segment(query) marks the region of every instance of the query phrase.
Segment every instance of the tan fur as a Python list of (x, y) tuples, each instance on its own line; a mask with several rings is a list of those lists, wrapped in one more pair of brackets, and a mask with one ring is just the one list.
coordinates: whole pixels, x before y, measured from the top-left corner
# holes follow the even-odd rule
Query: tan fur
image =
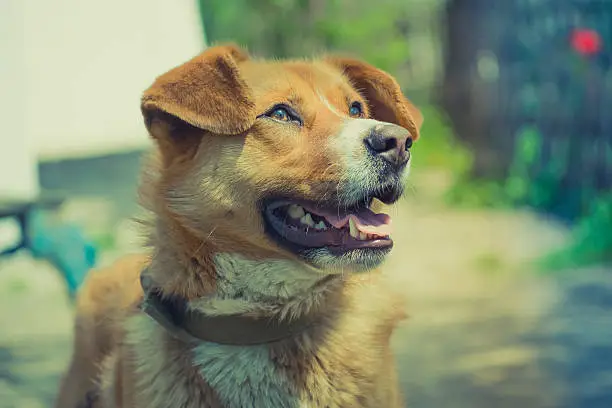
[[(161, 76), (144, 94), (142, 105), (145, 123), (159, 148), (146, 169), (142, 184), (144, 202), (154, 215), (151, 254), (126, 257), (109, 268), (91, 272), (78, 297), (74, 351), (70, 367), (63, 381), (56, 408), (83, 407), (88, 395), (98, 389), (92, 406), (108, 408), (215, 407), (398, 407), (402, 404), (388, 338), (404, 315), (403, 301), (379, 270), (357, 273), (334, 266), (324, 270), (312, 267), (265, 236), (257, 203), (267, 195), (286, 192), (311, 200), (320, 200), (351, 181), (347, 160), (358, 166), (360, 144), (347, 138), (346, 128), (361, 132), (354, 121), (347, 128), (347, 104), (355, 100), (366, 104), (365, 118), (402, 125), (417, 139), (421, 113), (403, 96), (393, 77), (362, 62), (345, 59), (275, 62), (254, 60), (232, 44), (210, 48), (196, 58)], [(323, 315), (319, 324), (296, 337), (269, 345), (242, 347), (205, 343), (189, 346), (174, 338), (136, 307), (143, 295), (137, 278), (145, 266), (164, 294), (180, 295), (190, 301), (190, 307), (211, 314), (255, 312), (282, 319), (315, 312)], [(299, 129), (256, 118), (275, 104), (286, 100), (298, 106), (307, 126)]]

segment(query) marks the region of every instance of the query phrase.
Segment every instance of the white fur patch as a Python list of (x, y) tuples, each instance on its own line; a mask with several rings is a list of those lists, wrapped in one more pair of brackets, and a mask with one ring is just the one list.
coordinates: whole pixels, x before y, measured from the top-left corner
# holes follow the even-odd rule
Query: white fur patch
[(317, 94), (322, 103), (334, 114), (337, 116), (341, 117), (345, 117), (347, 115), (344, 115), (337, 110), (319, 89), (317, 89)]
[[(255, 407), (278, 408), (314, 408), (300, 400), (299, 394), (292, 386), (287, 377), (277, 371), (268, 353), (268, 346), (228, 346), (202, 342), (193, 348), (193, 363), (209, 386), (215, 390), (215, 394), (226, 408), (250, 408)], [(127, 342), (136, 354), (135, 364), (138, 391), (147, 403), (147, 408), (167, 408), (170, 401), (175, 407), (204, 407), (201, 394), (193, 389), (194, 385), (182, 375), (183, 367), (163, 350), (164, 329), (146, 315), (138, 315), (129, 320)]]
[(214, 261), (219, 278), (217, 282), (217, 292), (224, 297), (234, 297), (240, 293), (248, 299), (257, 300), (285, 300), (305, 292), (326, 275), (313, 268), (309, 267), (298, 261), (277, 259), (255, 260), (249, 260), (237, 254), (219, 253), (214, 256)]
[[(268, 310), (297, 299), (312, 297), (317, 300), (317, 293), (313, 293), (313, 286), (327, 275), (298, 261), (276, 259), (260, 260), (249, 260), (237, 254), (219, 253), (214, 256), (214, 261), (217, 273), (216, 292), (214, 296), (204, 298), (191, 302), (191, 307), (203, 310), (209, 314), (225, 314), (242, 313), (255, 310)], [(303, 300), (308, 303), (308, 298)]]
[(273, 363), (270, 359), (268, 346), (230, 346), (207, 343), (202, 343), (194, 348), (194, 361), (198, 366), (203, 377), (214, 389), (221, 401), (229, 408), (246, 408), (257, 407), (280, 408), (292, 408), (305, 407), (300, 401), (296, 391), (292, 387), (287, 378), (277, 371)]
[[(298, 394), (286, 377), (279, 372), (270, 358), (268, 345), (246, 346), (230, 346), (204, 342), (194, 347), (194, 362), (198, 367), (203, 377), (215, 390), (218, 396), (228, 408), (251, 407), (288, 408), (306, 408), (309, 406), (301, 402)], [(316, 294), (311, 293), (313, 286), (326, 275), (299, 262), (287, 260), (249, 260), (237, 254), (220, 253), (215, 255), (214, 260), (218, 276), (216, 297), (203, 304), (203, 300), (197, 301), (198, 307), (204, 307), (208, 313), (215, 311), (222, 313), (252, 310), (258, 307), (265, 307), (267, 302), (285, 302), (291, 299), (309, 295), (316, 299)]]
[[(347, 119), (338, 135), (332, 139), (330, 148), (336, 151), (344, 169), (345, 176), (340, 181), (338, 187), (338, 192), (339, 198), (350, 202), (361, 198), (364, 190), (374, 190), (380, 185), (379, 176), (381, 164), (371, 159), (368, 154), (365, 145), (364, 140), (372, 129), (378, 125), (383, 125), (387, 123), (371, 119)], [(409, 175), (410, 161), (401, 175), (401, 182), (405, 184)]]
[(128, 321), (126, 343), (135, 352), (134, 368), (137, 381), (136, 386), (137, 391), (147, 403), (146, 408), (167, 408), (170, 400), (175, 407), (192, 407), (201, 406), (194, 398), (193, 386), (182, 374), (184, 367), (167, 355), (164, 349), (164, 342), (163, 329), (147, 315), (141, 314), (133, 317)]
[(348, 201), (353, 201), (361, 198), (364, 190), (377, 188), (378, 182), (378, 174), (380, 169), (376, 168), (376, 164), (368, 156), (364, 142), (365, 138), (374, 126), (384, 123), (379, 121), (371, 119), (347, 119), (344, 124), (340, 133), (333, 139), (331, 148), (335, 150), (340, 158), (342, 166), (345, 170), (345, 175), (340, 182), (338, 187), (339, 198)]

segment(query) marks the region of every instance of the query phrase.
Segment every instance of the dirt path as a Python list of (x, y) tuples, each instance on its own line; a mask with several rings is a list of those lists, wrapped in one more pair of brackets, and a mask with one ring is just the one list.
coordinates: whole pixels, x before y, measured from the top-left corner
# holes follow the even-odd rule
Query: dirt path
[[(525, 266), (527, 261), (565, 241), (565, 231), (527, 214), (453, 210), (436, 205), (435, 191), (427, 195), (414, 195), (396, 209), (396, 249), (387, 266), (408, 294), (410, 319), (394, 337), (403, 387), (412, 407), (436, 408), (453, 407), (595, 408), (612, 407), (612, 350), (602, 338), (612, 339), (612, 318), (607, 326), (612, 301), (612, 273), (592, 270), (580, 275), (580, 279), (536, 275)], [(34, 261), (24, 255), (0, 263), (0, 408), (29, 408), (49, 406), (69, 352), (72, 314), (57, 273), (43, 262)], [(582, 372), (576, 355), (577, 341), (608, 357), (610, 361)], [(590, 313), (600, 324), (579, 327), (580, 313)], [(573, 388), (569, 384), (578, 384), (572, 369), (594, 377)], [(600, 297), (579, 291), (584, 286)], [(577, 290), (577, 298), (569, 296)], [(598, 298), (599, 304), (589, 305)]]
[(65, 295), (63, 285), (57, 272), (45, 262), (32, 260), (29, 256), (20, 254), (8, 260), (0, 260), (0, 408), (30, 408), (49, 407), (55, 395), (60, 374), (68, 361), (72, 327), (72, 311)]

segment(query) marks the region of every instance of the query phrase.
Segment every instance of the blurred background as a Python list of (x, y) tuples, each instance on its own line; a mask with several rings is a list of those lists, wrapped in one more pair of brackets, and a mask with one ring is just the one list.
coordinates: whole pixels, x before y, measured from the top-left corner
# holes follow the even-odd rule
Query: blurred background
[(131, 219), (140, 212), (135, 199), (140, 157), (150, 146), (139, 112), (139, 95), (158, 75), (198, 53), (208, 44), (231, 40), (264, 57), (309, 57), (324, 51), (348, 52), (392, 73), (426, 116), (421, 140), (415, 145), (411, 186), (406, 199), (395, 207), (396, 247), (385, 271), (396, 274), (408, 297), (410, 320), (394, 335), (401, 385), (411, 407), (612, 408), (612, 0), (208, 0), (172, 2), (159, 0), (86, 2), (75, 0), (1, 0), (0, 5), (1, 88), (0, 181), (0, 365), (0, 407), (49, 407), (70, 352), (72, 331), (72, 297), (89, 267), (107, 264), (122, 254), (139, 250), (142, 241)]

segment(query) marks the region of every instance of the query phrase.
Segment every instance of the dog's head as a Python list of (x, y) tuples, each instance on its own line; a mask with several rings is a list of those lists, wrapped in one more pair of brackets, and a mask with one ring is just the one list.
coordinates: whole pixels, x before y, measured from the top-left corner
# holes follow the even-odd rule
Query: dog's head
[(397, 82), (388, 74), (358, 60), (330, 57), (315, 61), (265, 61), (252, 59), (243, 51), (232, 45), (211, 47), (197, 57), (159, 77), (144, 94), (142, 108), (148, 130), (158, 144), (162, 161), (157, 189), (163, 197), (164, 207), (185, 230), (217, 252), (230, 252), (249, 257), (292, 259), (328, 271), (369, 269), (379, 264), (392, 247), (390, 217), (370, 210), (374, 199), (390, 205), (402, 195), (410, 163), (411, 144), (418, 138), (422, 118), (419, 112), (403, 95)]

